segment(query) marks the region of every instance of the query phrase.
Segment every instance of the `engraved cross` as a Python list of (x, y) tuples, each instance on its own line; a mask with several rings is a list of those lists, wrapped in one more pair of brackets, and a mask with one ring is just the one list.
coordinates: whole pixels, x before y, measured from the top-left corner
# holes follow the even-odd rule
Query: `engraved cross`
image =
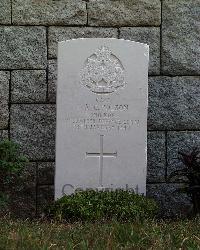
[(86, 156), (89, 157), (99, 157), (100, 166), (100, 170), (99, 183), (100, 187), (103, 187), (103, 161), (105, 157), (117, 157), (117, 152), (111, 153), (106, 153), (104, 152), (103, 143), (103, 139), (104, 135), (100, 135), (100, 152), (98, 153), (90, 153), (86, 152)]

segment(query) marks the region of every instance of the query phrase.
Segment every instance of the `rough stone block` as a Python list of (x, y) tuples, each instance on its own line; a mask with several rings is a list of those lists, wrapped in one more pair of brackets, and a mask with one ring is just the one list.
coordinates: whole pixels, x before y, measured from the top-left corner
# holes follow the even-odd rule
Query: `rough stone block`
[(11, 75), (11, 98), (12, 102), (20, 102), (24, 103), (29, 102), (42, 102), (46, 101), (47, 84), (46, 81), (46, 71), (44, 70), (16, 70), (18, 71), (13, 71)]
[(192, 204), (190, 199), (186, 194), (178, 192), (177, 190), (183, 186), (185, 184), (171, 184), (162, 183), (158, 184), (148, 184), (147, 187), (147, 196), (155, 199), (157, 202), (159, 206), (159, 216), (164, 218), (171, 217), (183, 216), (184, 217), (191, 214), (192, 210)]
[(84, 27), (50, 27), (49, 30), (49, 39), (48, 37), (49, 45), (49, 58), (56, 58), (57, 56), (57, 50), (58, 42), (72, 39), (83, 38), (99, 38), (97, 37), (104, 38), (113, 38), (111, 37), (117, 38), (118, 34), (117, 29), (109, 28), (102, 28)]
[(56, 102), (56, 91), (57, 75), (57, 60), (49, 60), (48, 67), (48, 101), (52, 102)]
[(54, 160), (55, 156), (54, 157), (55, 151), (55, 126), (56, 122), (55, 113), (55, 105), (47, 104), (15, 104), (11, 106), (11, 123), (10, 125), (11, 129), (10, 134), (11, 132), (11, 139), (12, 139), (21, 145), (23, 153), (27, 154), (31, 160)]
[(46, 185), (42, 186), (38, 186), (37, 189), (37, 215), (40, 216), (44, 216), (44, 209), (54, 201), (54, 186), (50, 185)]
[(43, 185), (53, 185), (54, 183), (54, 177), (55, 167), (55, 163), (53, 162), (40, 162), (42, 163), (38, 163), (38, 172), (37, 181), (38, 185), (42, 184)]
[(46, 31), (45, 27), (31, 27), (25, 26), (27, 27), (8, 26), (10, 27), (0, 27), (0, 38), (1, 36), (0, 45), (1, 48), (0, 53), (0, 68), (3, 69), (42, 69), (46, 68), (47, 59), (46, 36)]
[(0, 3), (0, 24), (11, 24), (11, 1), (7, 0), (1, 0)]
[(195, 130), (199, 129), (200, 114), (199, 110), (200, 104), (200, 93), (199, 89), (200, 83), (200, 77), (150, 77), (149, 80), (149, 108), (148, 125), (149, 129), (158, 130)]
[(10, 74), (9, 72), (1, 71), (0, 72), (0, 129), (3, 129), (7, 128), (8, 124), (9, 114), (8, 106), (9, 98), (9, 86)]
[(163, 12), (162, 35), (162, 71), (164, 74), (177, 75), (191, 75), (200, 74), (200, 49), (199, 51), (200, 45), (199, 18), (200, 14), (200, 0), (183, 0), (179, 1), (169, 0), (163, 0)]
[(35, 0), (13, 0), (13, 24), (20, 24), (25, 25), (23, 24), (36, 25), (82, 25), (86, 24), (87, 18), (86, 3), (81, 0), (61, 0), (57, 1), (53, 0), (45, 0), (41, 1)]
[(150, 1), (152, 0), (94, 0), (90, 0), (88, 4), (88, 17), (89, 25), (98, 26), (159, 26), (161, 22), (161, 2), (158, 0)]
[(183, 163), (178, 159), (178, 152), (181, 152), (189, 154), (195, 148), (199, 148), (200, 150), (200, 131), (182, 131), (176, 132), (172, 131), (174, 132), (168, 132), (167, 141), (167, 145), (168, 145), (167, 149), (168, 167), (168, 172), (167, 170), (168, 175), (173, 171), (184, 167)]
[(14, 184), (7, 188), (10, 197), (9, 210), (13, 215), (22, 218), (34, 217), (36, 213), (36, 163), (28, 163), (22, 172), (20, 177), (19, 178)]
[(6, 130), (0, 130), (0, 140), (8, 139), (8, 131)]
[(163, 132), (155, 132), (151, 131), (153, 132), (148, 132), (148, 157), (147, 176), (147, 182), (158, 182), (165, 181), (166, 164), (165, 153), (165, 133)]
[(156, 27), (137, 27), (129, 28), (131, 27), (127, 27), (125, 28), (121, 28), (120, 31), (120, 38), (136, 41), (136, 42), (147, 43), (150, 47), (150, 55), (149, 70), (149, 74), (152, 75), (156, 75), (160, 74), (160, 28)]

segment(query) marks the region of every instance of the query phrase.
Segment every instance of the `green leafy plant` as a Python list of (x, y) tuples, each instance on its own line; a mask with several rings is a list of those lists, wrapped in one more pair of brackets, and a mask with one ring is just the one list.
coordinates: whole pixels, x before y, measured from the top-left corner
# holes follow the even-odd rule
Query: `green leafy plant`
[(194, 149), (193, 149), (191, 153), (187, 154), (185, 153), (179, 152), (179, 160), (183, 163), (184, 167), (184, 168), (175, 171), (170, 174), (169, 179), (170, 180), (173, 178), (177, 179), (178, 178), (185, 178), (186, 182), (186, 186), (180, 190), (185, 192), (191, 197), (195, 214), (199, 214), (200, 212), (200, 151), (196, 148)]
[(18, 144), (12, 141), (6, 140), (4, 140), (0, 142), (0, 207), (5, 206), (9, 198), (7, 192), (9, 188), (16, 180), (19, 176), (24, 166), (28, 161), (26, 157), (22, 155), (20, 155), (20, 148)]
[(90, 190), (86, 191), (82, 191), (68, 196), (64, 196), (53, 203), (46, 211), (50, 216), (60, 220), (64, 220), (72, 222), (75, 221), (85, 221), (108, 220), (113, 219), (125, 221), (129, 221), (140, 220), (151, 217), (155, 216), (157, 210), (157, 206), (155, 202), (151, 199), (149, 199), (144, 196), (121, 190), (111, 191), (99, 191)]

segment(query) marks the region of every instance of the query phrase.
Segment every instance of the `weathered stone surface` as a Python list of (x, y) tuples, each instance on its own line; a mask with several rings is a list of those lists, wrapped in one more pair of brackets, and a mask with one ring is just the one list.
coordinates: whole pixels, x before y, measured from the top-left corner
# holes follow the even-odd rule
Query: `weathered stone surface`
[(43, 69), (46, 67), (47, 59), (46, 36), (46, 31), (45, 27), (18, 27), (11, 26), (7, 27), (0, 27), (0, 38), (1, 36), (0, 45), (1, 48), (0, 53), (0, 69), (20, 69), (24, 68), (29, 69)]
[(0, 24), (10, 24), (11, 22), (11, 1), (7, 0), (1, 0), (0, 3)]
[(167, 170), (168, 175), (173, 171), (184, 167), (183, 163), (179, 160), (178, 159), (178, 152), (188, 153), (187, 154), (191, 153), (194, 148), (199, 148), (200, 150), (200, 131), (186, 131), (188, 132), (182, 131), (176, 132), (172, 131), (174, 132), (168, 132), (167, 141), (167, 145), (168, 145), (167, 149), (168, 167), (168, 172)]
[(200, 49), (200, 27), (199, 19), (200, 13), (200, 0), (184, 0), (180, 1), (168, 0), (163, 0), (163, 13), (162, 36), (162, 70), (164, 74), (177, 75), (200, 74)]
[(44, 211), (44, 209), (52, 203), (54, 199), (54, 186), (50, 185), (46, 185), (42, 186), (38, 186), (37, 189), (37, 215), (40, 216), (45, 216)]
[(55, 163), (53, 162), (40, 162), (42, 163), (38, 163), (38, 171), (37, 182), (40, 186), (40, 184), (45, 185), (43, 184), (48, 185), (53, 185), (54, 183), (54, 177), (55, 167)]
[(46, 71), (44, 70), (18, 70), (12, 72), (11, 77), (12, 81), (11, 82), (11, 98), (12, 102), (41, 102), (46, 101), (46, 93), (47, 89), (46, 76)]
[(97, 37), (104, 38), (113, 38), (111, 37), (117, 38), (118, 34), (117, 29), (111, 28), (103, 28), (83, 27), (50, 27), (49, 30), (49, 58), (56, 58), (57, 56), (57, 50), (58, 42), (72, 39), (83, 38), (99, 38)]
[(200, 93), (199, 89), (200, 83), (200, 77), (150, 77), (149, 80), (149, 110), (148, 125), (149, 129), (158, 129), (164, 130), (175, 129), (181, 130), (194, 129), (198, 130), (199, 128), (200, 114), (199, 110), (200, 104)]
[(28, 163), (25, 167), (21, 174), (21, 175), (17, 181), (12, 185), (10, 185), (7, 189), (10, 196), (10, 200), (9, 209), (10, 211), (13, 215), (21, 218), (34, 217), (36, 213), (36, 163)]
[(48, 101), (53, 102), (57, 101), (56, 100), (56, 93), (57, 77), (57, 60), (49, 60), (48, 67)]
[(0, 72), (0, 129), (3, 129), (7, 128), (8, 124), (9, 114), (8, 108), (9, 94), (9, 86), (10, 74), (9, 72), (1, 71)]
[(51, 0), (45, 0), (41, 1), (35, 0), (13, 0), (13, 24), (22, 24), (45, 25), (75, 25), (86, 24), (87, 18), (86, 3), (81, 0), (61, 0), (57, 1)]
[(149, 70), (149, 74), (152, 75), (156, 75), (160, 74), (160, 28), (154, 27), (137, 27), (129, 28), (131, 27), (127, 27), (125, 28), (121, 28), (120, 31), (120, 38), (136, 41), (136, 42), (147, 43), (150, 47), (150, 55)]
[(159, 0), (152, 1), (150, 0), (102, 0), (98, 1), (94, 0), (90, 0), (88, 4), (88, 13), (89, 25), (100, 26), (159, 26), (161, 22), (161, 4)]
[(33, 160), (43, 160), (54, 159), (55, 143), (55, 105), (46, 104), (20, 104), (20, 105), (16, 104), (11, 106), (11, 138), (22, 146), (22, 152), (28, 155), (29, 158)]
[(183, 184), (171, 184), (162, 183), (158, 184), (148, 184), (147, 187), (147, 196), (153, 198), (158, 202), (159, 206), (159, 216), (164, 217), (185, 216), (189, 215), (192, 211), (192, 204), (190, 199), (186, 194), (178, 192), (177, 190), (183, 186)]
[(165, 179), (166, 166), (165, 153), (165, 133), (163, 132), (155, 132), (151, 131), (153, 132), (148, 132), (148, 161), (147, 170), (147, 182), (157, 182), (164, 181)]
[(8, 131), (6, 130), (0, 130), (0, 140), (8, 139)]

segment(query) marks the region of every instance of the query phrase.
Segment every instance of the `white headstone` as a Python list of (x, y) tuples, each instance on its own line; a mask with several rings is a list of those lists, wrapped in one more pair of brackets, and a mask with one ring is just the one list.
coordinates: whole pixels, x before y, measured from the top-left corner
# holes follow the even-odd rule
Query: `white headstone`
[(114, 39), (78, 39), (59, 43), (58, 56), (57, 112), (56, 153), (55, 199), (62, 197), (65, 194), (70, 194), (78, 190), (92, 189), (103, 190), (125, 189), (134, 190), (140, 193), (146, 193), (147, 144), (147, 117), (148, 95), (148, 61), (149, 49), (148, 45), (130, 41)]

